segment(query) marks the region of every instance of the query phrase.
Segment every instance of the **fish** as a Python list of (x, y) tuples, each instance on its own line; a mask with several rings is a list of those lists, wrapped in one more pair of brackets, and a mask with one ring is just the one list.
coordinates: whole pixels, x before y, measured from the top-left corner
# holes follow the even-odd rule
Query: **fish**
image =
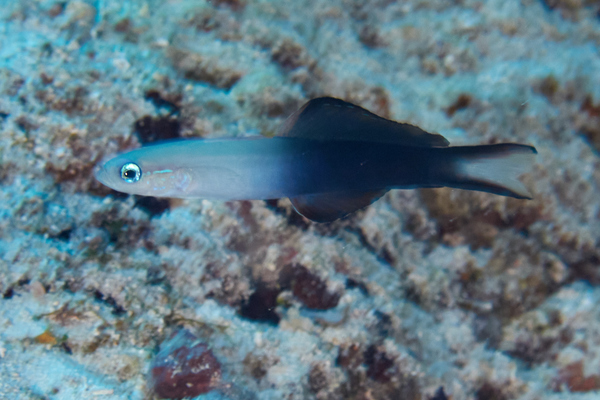
[(242, 200), (263, 200), (288, 198), (297, 212), (314, 222), (331, 222), (368, 206), (392, 189), (405, 189), (445, 187), (486, 192), (521, 199), (532, 199), (530, 192), (518, 178), (530, 170), (535, 160), (536, 148), (527, 144), (507, 143), (453, 147), (442, 135), (427, 132), (416, 126), (383, 118), (361, 107), (337, 98), (321, 97), (309, 101), (285, 120), (273, 137), (255, 137), (212, 139), (185, 139), (161, 142), (126, 152), (98, 165), (94, 170), (95, 178), (103, 184), (119, 192), (145, 196), (180, 198), (198, 198), (223, 201)]

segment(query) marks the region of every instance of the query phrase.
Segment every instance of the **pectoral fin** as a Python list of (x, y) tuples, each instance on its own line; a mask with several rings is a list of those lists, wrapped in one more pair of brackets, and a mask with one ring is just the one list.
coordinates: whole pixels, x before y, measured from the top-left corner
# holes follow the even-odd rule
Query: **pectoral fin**
[(296, 211), (305, 217), (316, 222), (332, 222), (349, 214), (365, 207), (374, 202), (387, 192), (387, 190), (378, 191), (354, 193), (330, 193), (300, 196), (290, 199)]

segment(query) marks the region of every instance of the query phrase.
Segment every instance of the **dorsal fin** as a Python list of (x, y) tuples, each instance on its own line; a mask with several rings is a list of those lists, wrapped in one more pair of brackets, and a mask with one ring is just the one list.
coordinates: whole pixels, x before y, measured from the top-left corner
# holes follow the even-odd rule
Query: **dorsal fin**
[(329, 193), (299, 196), (291, 199), (292, 204), (298, 213), (311, 220), (317, 222), (332, 222), (349, 214), (365, 207), (376, 201), (388, 191), (382, 189), (381, 191), (350, 193)]
[(289, 117), (279, 128), (276, 135), (280, 136), (295, 137), (317, 140), (343, 140), (391, 143), (410, 146), (433, 147), (445, 147), (450, 144), (443, 136), (426, 132), (419, 128), (410, 124), (400, 123), (382, 118), (363, 108), (339, 99), (328, 97), (324, 97), (311, 100)]

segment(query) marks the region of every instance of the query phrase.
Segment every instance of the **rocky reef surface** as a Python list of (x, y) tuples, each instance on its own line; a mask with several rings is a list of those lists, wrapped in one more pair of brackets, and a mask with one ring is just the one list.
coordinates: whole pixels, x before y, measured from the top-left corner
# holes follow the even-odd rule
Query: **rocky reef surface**
[[(475, 400), (596, 399), (600, 394), (600, 83), (600, 2), (591, 0), (313, 0), (172, 0), (100, 1), (1, 0), (0, 9), (0, 397), (4, 399), (136, 399), (201, 397), (207, 399), (340, 399)], [(219, 203), (202, 200), (175, 200), (125, 196), (100, 185), (91, 175), (96, 162), (115, 153), (167, 138), (272, 136), (281, 122), (308, 99), (326, 95), (346, 99), (387, 118), (406, 121), (447, 137), (455, 145), (514, 141), (537, 146), (537, 165), (523, 179), (534, 195), (531, 202), (451, 189), (394, 190), (366, 209), (332, 224), (314, 224), (295, 214), (288, 200)]]

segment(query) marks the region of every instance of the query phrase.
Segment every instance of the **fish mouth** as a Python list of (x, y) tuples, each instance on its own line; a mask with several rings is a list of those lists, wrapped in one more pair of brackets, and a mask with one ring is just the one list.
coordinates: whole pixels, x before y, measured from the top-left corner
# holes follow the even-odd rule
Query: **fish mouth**
[(108, 186), (107, 183), (108, 174), (104, 163), (99, 163), (101, 164), (96, 165), (93, 170), (93, 174), (96, 180), (105, 185)]

